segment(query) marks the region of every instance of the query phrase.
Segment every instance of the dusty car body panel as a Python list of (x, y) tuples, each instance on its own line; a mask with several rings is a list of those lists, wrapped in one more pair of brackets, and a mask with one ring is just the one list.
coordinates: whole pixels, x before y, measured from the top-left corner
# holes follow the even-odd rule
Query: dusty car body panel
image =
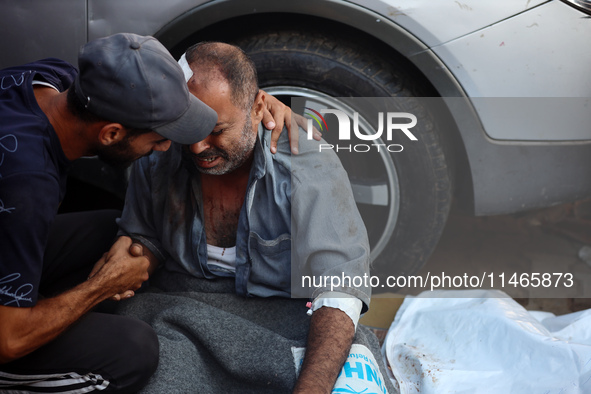
[(76, 63), (78, 48), (87, 42), (87, 5), (85, 0), (60, 0), (46, 1), (24, 0), (15, 1), (3, 0), (0, 3), (0, 31), (2, 35), (0, 42), (0, 68), (21, 64), (47, 57), (56, 57)]
[(469, 0), (458, 1), (452, 0), (439, 1), (419, 0), (404, 0), (400, 1), (386, 0), (352, 0), (351, 2), (376, 12), (393, 21), (407, 30), (429, 47), (437, 46), (488, 26), (530, 9), (549, 0), (526, 0), (522, 1), (508, 0), (489, 1)]
[[(529, 98), (518, 100), (473, 100), (488, 137), (498, 140), (544, 141), (560, 141), (591, 140), (591, 112), (589, 108), (591, 93), (591, 78), (587, 77), (591, 59), (591, 51), (583, 50), (588, 45), (587, 38), (591, 30), (591, 19), (581, 17), (580, 12), (560, 2), (550, 2), (489, 27), (439, 46), (433, 49), (454, 74), (470, 98), (494, 97)], [(510, 113), (511, 107), (520, 109), (520, 113)]]
[(591, 79), (584, 77), (591, 62), (591, 52), (585, 49), (588, 44), (587, 34), (591, 29), (591, 19), (587, 18), (580, 12), (557, 1), (547, 3), (532, 10), (433, 48), (434, 52), (443, 60), (454, 73), (470, 97), (589, 97), (591, 90)]
[(152, 0), (130, 1), (106, 0), (88, 0), (89, 14), (88, 24), (89, 28), (89, 40), (124, 31), (131, 31), (138, 34), (147, 35), (154, 35), (165, 25), (179, 16), (207, 2), (207, 0), (168, 0), (164, 1)]

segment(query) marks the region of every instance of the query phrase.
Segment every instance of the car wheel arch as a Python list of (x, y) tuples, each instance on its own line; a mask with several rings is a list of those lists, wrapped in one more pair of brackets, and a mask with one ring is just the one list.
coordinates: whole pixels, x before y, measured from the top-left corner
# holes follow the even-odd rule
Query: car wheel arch
[(473, 138), (473, 134), (485, 134), (476, 112), (467, 98), (459, 82), (435, 54), (418, 39), (393, 21), (365, 8), (344, 1), (324, 0), (289, 2), (270, 2), (262, 0), (250, 1), (231, 0), (229, 1), (212, 1), (193, 8), (175, 18), (154, 34), (170, 51), (177, 59), (193, 43), (206, 39), (211, 36), (211, 32), (224, 32), (230, 37), (236, 38), (236, 23), (258, 27), (265, 20), (269, 28), (276, 22), (278, 29), (312, 24), (323, 29), (336, 29), (342, 34), (351, 34), (362, 35), (367, 42), (371, 42), (384, 52), (381, 56), (403, 56), (416, 70), (416, 76), (422, 78), (431, 85), (439, 96), (460, 98), (461, 105), (453, 105), (448, 107), (450, 118), (446, 120), (450, 125), (443, 136), (453, 150), (457, 195), (462, 206), (467, 207), (467, 211), (473, 211), (474, 203), (474, 192), (468, 156), (466, 150), (466, 139)]

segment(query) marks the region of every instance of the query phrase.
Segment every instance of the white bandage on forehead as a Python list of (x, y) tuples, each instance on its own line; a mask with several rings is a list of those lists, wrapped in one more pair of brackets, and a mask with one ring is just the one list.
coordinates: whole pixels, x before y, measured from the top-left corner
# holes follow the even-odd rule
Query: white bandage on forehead
[(190, 67), (186, 59), (186, 54), (183, 54), (179, 60), (178, 63), (181, 67), (183, 71), (185, 78), (186, 82), (188, 82), (191, 78), (193, 76), (193, 72)]

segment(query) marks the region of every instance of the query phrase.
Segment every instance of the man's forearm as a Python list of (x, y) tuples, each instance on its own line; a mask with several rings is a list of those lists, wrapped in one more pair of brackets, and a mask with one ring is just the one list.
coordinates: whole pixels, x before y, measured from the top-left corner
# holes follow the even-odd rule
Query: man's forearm
[(304, 362), (293, 393), (330, 393), (335, 383), (339, 373), (348, 355), (355, 333), (354, 325), (349, 316), (339, 309), (327, 307), (322, 307), (314, 312), (312, 316)]
[(0, 318), (3, 322), (0, 331), (2, 335), (2, 344), (0, 354), (0, 363), (5, 363), (25, 355), (33, 351), (54, 339), (82, 316), (103, 300), (107, 298), (104, 291), (97, 284), (93, 284), (89, 281), (74, 288), (54, 298), (39, 300), (35, 306), (30, 308), (0, 307)]
[[(91, 278), (74, 288), (55, 297), (38, 301), (34, 307), (26, 308), (0, 306), (0, 363), (5, 363), (25, 355), (54, 339), (83, 315), (89, 311), (100, 302), (128, 290), (137, 290), (148, 277), (149, 262), (147, 258), (130, 256), (126, 253), (118, 251), (112, 254), (111, 259), (104, 263), (105, 256), (96, 264), (101, 267)], [(117, 241), (128, 250), (131, 245), (131, 240), (128, 238)]]
[(145, 256), (149, 260), (150, 264), (148, 271), (149, 275), (151, 276), (161, 264), (161, 262), (149, 248), (145, 246), (138, 242), (139, 243), (134, 243), (130, 249), (130, 253), (135, 256)]

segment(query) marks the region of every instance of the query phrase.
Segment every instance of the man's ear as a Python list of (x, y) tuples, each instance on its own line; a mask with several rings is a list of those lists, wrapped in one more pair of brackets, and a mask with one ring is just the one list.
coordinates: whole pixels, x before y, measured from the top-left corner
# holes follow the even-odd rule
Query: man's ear
[(265, 92), (261, 90), (260, 89), (255, 99), (252, 108), (252, 117), (253, 123), (257, 123), (257, 124), (261, 122), (263, 118), (263, 113), (265, 109), (266, 104), (265, 101)]
[(121, 124), (117, 123), (106, 123), (100, 130), (98, 136), (100, 144), (107, 146), (112, 145), (121, 141), (125, 138), (127, 130)]

